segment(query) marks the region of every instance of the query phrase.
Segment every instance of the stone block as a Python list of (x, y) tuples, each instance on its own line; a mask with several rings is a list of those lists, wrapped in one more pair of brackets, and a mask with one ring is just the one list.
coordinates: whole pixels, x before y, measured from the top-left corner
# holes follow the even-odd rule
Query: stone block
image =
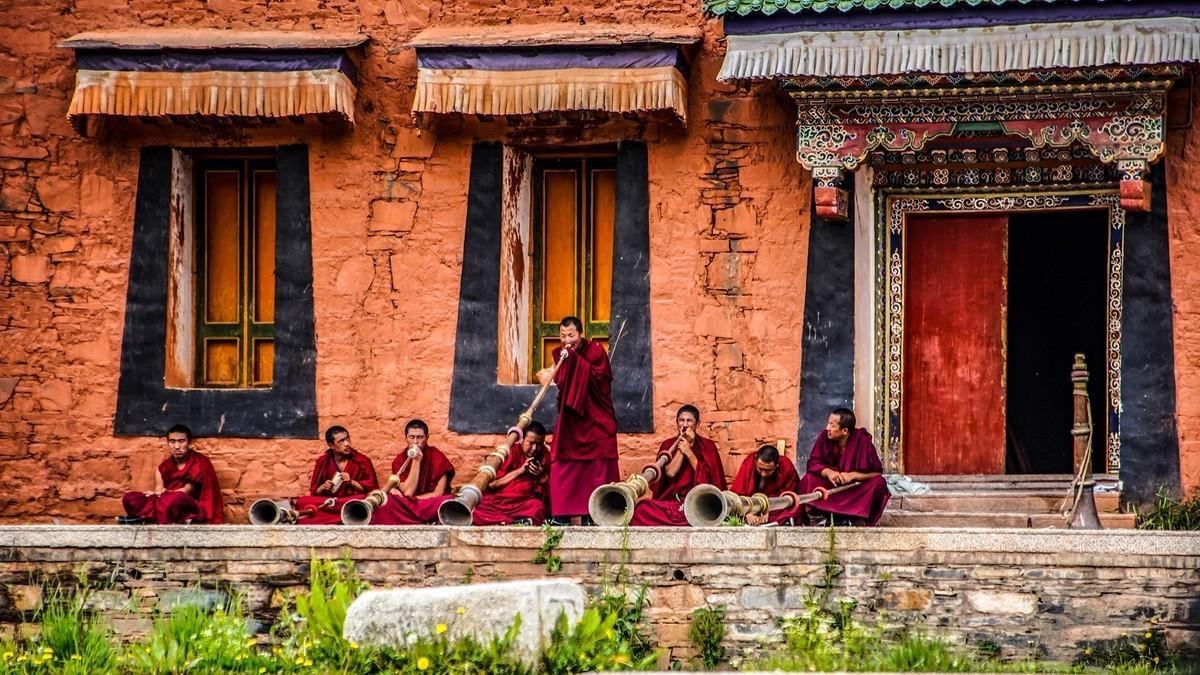
[(577, 621), (584, 611), (585, 595), (582, 584), (573, 580), (534, 580), (428, 588), (377, 590), (369, 591), (358, 597), (348, 610), (343, 630), (345, 638), (362, 644), (403, 646), (409, 634), (431, 636), (436, 634), (440, 625), (445, 625), (451, 639), (469, 636), (485, 641), (503, 635), (519, 616), (522, 622), (515, 643), (516, 652), (531, 663), (540, 655), (560, 614), (565, 614), (570, 622)]
[(706, 306), (701, 311), (695, 322), (695, 332), (700, 335), (712, 337), (732, 338), (734, 334), (732, 323), (728, 311), (722, 307)]
[(714, 227), (717, 231), (725, 233), (731, 236), (747, 236), (754, 233), (757, 228), (757, 215), (752, 205), (748, 201), (743, 201), (727, 209), (721, 209), (714, 212)]
[(923, 611), (929, 608), (932, 600), (932, 592), (925, 589), (896, 589), (886, 591), (880, 595), (877, 605), (879, 608), (898, 611)]
[(11, 258), (10, 272), (13, 279), (18, 282), (30, 284), (43, 283), (49, 280), (50, 274), (50, 263), (47, 255), (16, 255)]
[(412, 230), (417, 208), (417, 203), (412, 201), (400, 201), (376, 200), (371, 202), (370, 210), (369, 229), (373, 232), (408, 232)]
[(1031, 615), (1036, 613), (1038, 605), (1037, 595), (1032, 593), (1024, 593), (978, 590), (980, 591), (967, 591), (966, 596), (967, 604), (975, 611), (988, 614), (1014, 614)]
[(11, 605), (14, 610), (22, 612), (34, 611), (41, 608), (43, 599), (43, 590), (41, 586), (33, 585), (15, 585), (9, 587), (8, 592)]
[(54, 175), (44, 177), (37, 182), (37, 194), (43, 206), (50, 211), (73, 211), (78, 207), (80, 194), (75, 181), (71, 179)]

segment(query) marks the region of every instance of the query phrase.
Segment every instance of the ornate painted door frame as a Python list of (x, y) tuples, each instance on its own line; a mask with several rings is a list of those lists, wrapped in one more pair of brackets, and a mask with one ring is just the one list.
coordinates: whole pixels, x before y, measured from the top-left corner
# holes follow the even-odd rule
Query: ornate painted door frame
[(1121, 206), (1121, 195), (1115, 186), (1065, 186), (1041, 190), (1026, 188), (1007, 191), (969, 189), (947, 189), (938, 191), (879, 188), (874, 189), (876, 216), (876, 266), (875, 295), (876, 338), (875, 429), (885, 431), (881, 436), (881, 449), (886, 472), (904, 472), (902, 415), (903, 405), (905, 256), (904, 251), (904, 230), (908, 215), (913, 213), (988, 212), (1006, 213), (1036, 211), (1102, 210), (1106, 212), (1109, 226), (1106, 307), (1106, 356), (1103, 370), (1106, 382), (1107, 439), (1095, 451), (1104, 451), (1106, 472), (1116, 474), (1120, 466), (1121, 322), (1123, 307), (1123, 239), (1126, 211)]

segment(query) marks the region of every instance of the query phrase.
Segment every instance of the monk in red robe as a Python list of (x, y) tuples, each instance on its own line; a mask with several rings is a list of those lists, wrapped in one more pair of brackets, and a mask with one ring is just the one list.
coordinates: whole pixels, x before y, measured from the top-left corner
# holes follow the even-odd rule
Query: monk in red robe
[(391, 465), (392, 473), (400, 478), (400, 485), (391, 491), (386, 502), (373, 512), (371, 525), (403, 525), (436, 523), (438, 519), (438, 510), (442, 503), (452, 498), (449, 492), (450, 484), (455, 472), (455, 468), (441, 451), (428, 445), (429, 428), (423, 420), (413, 419), (405, 426), (405, 433), (408, 449), (395, 457)]
[[(611, 392), (613, 375), (606, 350), (601, 344), (586, 339), (583, 333), (583, 324), (577, 317), (569, 316), (560, 321), (560, 347), (552, 351), (555, 362), (567, 355), (554, 377), (558, 392), (558, 414), (551, 446), (550, 485), (550, 511), (556, 523), (565, 524), (568, 519), (579, 517), (583, 523), (592, 524), (588, 513), (588, 501), (593, 490), (600, 485), (620, 480), (616, 436), (617, 426)], [(548, 379), (550, 370), (546, 369), (538, 373), (539, 380)]]
[(547, 479), (546, 467), (549, 462), (549, 452), (544, 443), (546, 428), (534, 420), (523, 433), (523, 439), (512, 446), (506, 459), (497, 471), (496, 475), (473, 513), (473, 525), (503, 525), (507, 524), (540, 525), (546, 517), (545, 490)]
[(720, 454), (715, 444), (709, 439), (700, 436), (695, 432), (700, 419), (699, 409), (691, 405), (683, 405), (677, 413), (676, 421), (681, 437), (668, 438), (661, 444), (656, 460), (670, 451), (678, 439), (678, 446), (665, 465), (662, 477), (651, 486), (651, 493), (637, 503), (630, 524), (642, 526), (688, 526), (687, 521), (682, 509), (684, 496), (696, 485), (710, 484), (724, 491), (727, 486)]
[(890, 498), (886, 481), (882, 475), (883, 468), (871, 436), (865, 429), (857, 428), (855, 414), (847, 408), (838, 408), (829, 416), (827, 427), (816, 439), (797, 492), (801, 494), (856, 483), (855, 487), (829, 496), (824, 499), (804, 505), (802, 519), (805, 524), (828, 524), (831, 518), (835, 524), (877, 524)]
[(210, 460), (206, 456), (191, 448), (191, 430), (183, 425), (174, 425), (166, 432), (169, 455), (158, 467), (162, 490), (158, 492), (127, 492), (122, 500), (128, 519), (139, 522), (151, 522), (163, 525), (169, 524), (224, 523), (223, 506), (217, 475)]
[[(799, 480), (794, 463), (785, 456), (781, 456), (777, 448), (771, 445), (763, 445), (756, 453), (744, 460), (734, 480), (732, 491), (740, 495), (750, 496), (759, 492), (769, 497), (776, 497), (786, 492), (795, 490)], [(760, 525), (769, 522), (784, 522), (780, 512), (772, 515), (747, 516), (747, 524)]]
[(341, 524), (341, 508), (347, 501), (363, 498), (368, 492), (378, 489), (378, 481), (375, 469), (370, 459), (352, 447), (348, 430), (340, 426), (333, 426), (325, 431), (327, 450), (316, 459), (311, 476), (309, 495), (297, 498), (295, 508), (299, 511), (314, 509), (314, 514), (299, 519), (299, 524)]

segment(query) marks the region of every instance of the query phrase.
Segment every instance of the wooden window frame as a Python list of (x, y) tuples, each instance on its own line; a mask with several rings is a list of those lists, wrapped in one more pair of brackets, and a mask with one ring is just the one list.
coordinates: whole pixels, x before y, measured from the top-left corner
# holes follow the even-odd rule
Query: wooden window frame
[(535, 381), (534, 374), (544, 366), (544, 347), (547, 341), (558, 338), (560, 317), (544, 317), (545, 293), (545, 227), (544, 174), (550, 171), (575, 171), (576, 180), (575, 288), (574, 314), (582, 320), (587, 338), (608, 341), (611, 323), (611, 299), (609, 320), (597, 320), (594, 315), (593, 300), (593, 283), (595, 258), (593, 210), (594, 171), (611, 171), (616, 175), (617, 161), (615, 154), (604, 153), (573, 156), (535, 156), (533, 160), (532, 182), (533, 196), (533, 292), (531, 317), (532, 331), (530, 369), (530, 382)]
[[(256, 345), (263, 340), (275, 340), (274, 322), (259, 322), (255, 316), (255, 294), (254, 263), (257, 251), (257, 212), (255, 207), (257, 199), (257, 175), (264, 172), (278, 173), (274, 158), (261, 156), (208, 156), (196, 158), (194, 168), (196, 264), (195, 305), (195, 337), (196, 343), (195, 384), (202, 388), (243, 389), (271, 387), (273, 381), (256, 379)], [(207, 215), (206, 207), (207, 175), (218, 172), (236, 172), (238, 176), (239, 221), (238, 226), (238, 320), (234, 322), (211, 322), (207, 321), (208, 287), (205, 278), (208, 268)], [(235, 383), (210, 383), (207, 379), (207, 343), (214, 340), (235, 340), (238, 348), (238, 374)]]

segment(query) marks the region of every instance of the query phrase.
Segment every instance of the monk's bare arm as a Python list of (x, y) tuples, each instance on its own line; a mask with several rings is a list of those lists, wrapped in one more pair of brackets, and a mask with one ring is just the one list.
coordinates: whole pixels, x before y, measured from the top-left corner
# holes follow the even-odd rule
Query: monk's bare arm
[(408, 473), (406, 477), (400, 486), (400, 492), (405, 496), (412, 497), (416, 495), (419, 479), (421, 464), (423, 457), (416, 457), (411, 462)]
[(523, 464), (522, 466), (491, 482), (488, 487), (489, 491), (498, 489), (510, 483), (517, 478), (525, 473), (525, 468)]
[(418, 496), (419, 499), (423, 498), (436, 497), (444, 495), (447, 493), (448, 481), (448, 476), (443, 475), (433, 490), (424, 494)]
[(683, 466), (685, 459), (685, 453), (682, 442), (678, 450), (667, 464), (664, 470), (667, 477), (673, 478), (679, 473)]

